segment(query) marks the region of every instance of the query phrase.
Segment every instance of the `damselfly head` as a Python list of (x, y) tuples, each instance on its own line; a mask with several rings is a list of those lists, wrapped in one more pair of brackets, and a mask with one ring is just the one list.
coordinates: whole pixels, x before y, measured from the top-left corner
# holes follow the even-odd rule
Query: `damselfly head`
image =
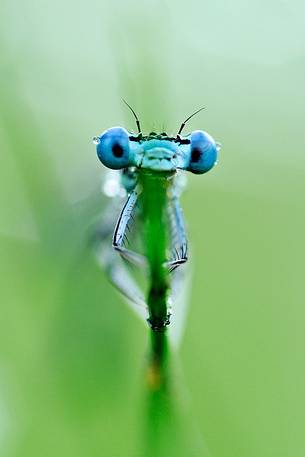
[(99, 159), (105, 166), (111, 169), (122, 169), (133, 167), (139, 170), (148, 170), (155, 173), (160, 172), (174, 172), (179, 169), (191, 171), (196, 174), (201, 174), (210, 170), (216, 163), (219, 146), (208, 133), (198, 130), (184, 137), (179, 134), (176, 136), (170, 136), (163, 132), (161, 133), (151, 132), (147, 135), (143, 135), (140, 131), (138, 135), (132, 134), (122, 127), (114, 127), (105, 131), (99, 136), (94, 138)]

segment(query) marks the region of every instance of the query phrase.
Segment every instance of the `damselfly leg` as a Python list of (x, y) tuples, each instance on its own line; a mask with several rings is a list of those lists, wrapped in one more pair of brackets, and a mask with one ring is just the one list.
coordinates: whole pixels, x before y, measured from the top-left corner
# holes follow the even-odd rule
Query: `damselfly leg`
[(127, 233), (129, 229), (129, 225), (134, 217), (133, 213), (137, 203), (140, 191), (136, 187), (130, 194), (122, 210), (118, 220), (114, 231), (112, 244), (114, 249), (120, 253), (120, 255), (133, 264), (142, 267), (147, 267), (147, 260), (144, 255), (135, 252), (125, 247), (125, 243), (129, 241)]
[(170, 233), (171, 247), (173, 259), (172, 259), (167, 262), (167, 266), (171, 272), (179, 266), (183, 264), (187, 261), (188, 247), (187, 241), (184, 221), (181, 207), (177, 196), (174, 196), (169, 202), (168, 210), (169, 210)]

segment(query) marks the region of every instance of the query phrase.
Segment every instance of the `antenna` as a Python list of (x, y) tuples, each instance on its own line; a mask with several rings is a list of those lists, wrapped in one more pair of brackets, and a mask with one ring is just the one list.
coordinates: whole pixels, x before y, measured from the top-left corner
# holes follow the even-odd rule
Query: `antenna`
[(180, 134), (182, 131), (185, 125), (191, 118), (204, 109), (206, 108), (204, 107), (200, 108), (200, 109), (196, 111), (192, 114), (182, 123), (178, 133), (177, 135), (181, 135)]
[(136, 120), (136, 123), (138, 130), (139, 135), (141, 132), (140, 122), (135, 112), (131, 106), (123, 99), (122, 99), (123, 101), (131, 111), (133, 114)]

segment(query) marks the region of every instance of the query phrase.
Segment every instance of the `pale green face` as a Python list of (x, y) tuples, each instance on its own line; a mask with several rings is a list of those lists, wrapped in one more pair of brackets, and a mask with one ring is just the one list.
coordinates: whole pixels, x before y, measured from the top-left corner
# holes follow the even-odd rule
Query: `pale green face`
[(187, 158), (185, 156), (177, 144), (169, 141), (156, 139), (152, 139), (138, 144), (134, 146), (135, 152), (135, 161), (138, 168), (154, 171), (169, 172), (183, 167)]

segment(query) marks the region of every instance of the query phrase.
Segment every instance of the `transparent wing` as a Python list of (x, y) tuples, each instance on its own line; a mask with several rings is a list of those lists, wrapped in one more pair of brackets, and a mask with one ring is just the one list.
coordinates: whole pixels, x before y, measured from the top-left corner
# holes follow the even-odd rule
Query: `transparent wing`
[[(96, 234), (97, 244), (97, 258), (109, 279), (124, 296), (131, 307), (140, 317), (146, 320), (149, 316), (144, 292), (147, 288), (147, 262), (144, 254), (145, 248), (145, 240), (143, 240), (143, 226), (140, 196), (140, 190), (136, 187), (126, 199), (124, 192), (118, 191), (113, 195), (104, 211)], [(187, 306), (186, 268), (182, 265), (186, 262), (188, 249), (183, 216), (179, 201), (180, 186), (175, 186), (168, 200), (168, 259), (164, 267), (169, 269), (171, 273), (171, 295), (169, 299), (169, 308), (173, 308), (172, 313), (170, 330), (171, 338), (177, 344), (182, 334)], [(115, 189), (117, 185), (112, 182), (107, 189)], [(111, 180), (115, 179), (112, 174)]]

